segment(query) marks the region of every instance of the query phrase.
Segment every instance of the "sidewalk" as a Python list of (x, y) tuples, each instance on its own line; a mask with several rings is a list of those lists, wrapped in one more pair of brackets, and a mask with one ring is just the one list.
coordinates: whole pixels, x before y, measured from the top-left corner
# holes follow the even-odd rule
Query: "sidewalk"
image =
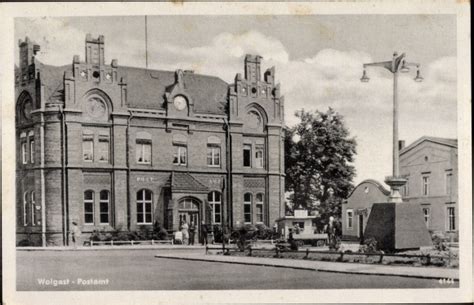
[(167, 244), (165, 245), (118, 245), (110, 246), (112, 245), (94, 246), (81, 246), (76, 248), (72, 247), (57, 246), (39, 247), (17, 247), (16, 250), (19, 251), (94, 251), (101, 250), (99, 251), (108, 250), (148, 250), (152, 249), (159, 250), (197, 250), (201, 249), (204, 253), (205, 249), (205, 246), (197, 245), (190, 246), (188, 245), (171, 245)]
[(184, 254), (158, 254), (154, 257), (162, 258), (201, 261), (251, 265), (266, 266), (288, 268), (306, 270), (343, 273), (371, 275), (381, 275), (422, 278), (439, 280), (440, 279), (450, 279), (459, 280), (459, 269), (426, 267), (389, 266), (385, 265), (333, 262), (290, 259), (267, 258), (242, 256), (224, 256), (218, 254), (190, 253)]

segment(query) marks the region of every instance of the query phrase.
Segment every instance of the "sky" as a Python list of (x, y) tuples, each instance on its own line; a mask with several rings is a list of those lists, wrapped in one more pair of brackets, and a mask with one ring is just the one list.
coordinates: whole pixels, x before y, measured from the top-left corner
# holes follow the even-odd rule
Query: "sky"
[[(249, 53), (263, 56), (262, 71), (275, 65), (277, 81), (281, 83), (281, 91), (285, 98), (285, 121), (289, 127), (299, 122), (293, 114), (299, 109), (325, 111), (331, 107), (343, 115), (351, 136), (357, 139), (357, 154), (354, 164), (358, 173), (354, 180), (356, 184), (366, 179), (375, 179), (381, 182), (392, 173), (392, 73), (380, 68), (374, 68), (367, 71), (371, 80), (367, 83), (360, 83), (363, 63), (391, 60), (394, 51), (406, 54), (407, 61), (420, 63), (424, 82), (413, 82), (416, 71), (401, 75), (399, 82), (399, 138), (409, 144), (423, 136), (457, 138), (457, 124), (456, 17), (452, 15), (311, 15), (307, 16), (269, 15), (263, 16), (148, 16), (148, 56), (149, 68), (173, 71), (177, 69), (193, 70), (197, 73), (217, 76), (229, 83), (233, 82), (236, 73), (243, 73), (243, 57)], [(87, 33), (105, 36), (105, 56), (107, 62), (118, 58), (119, 65), (145, 67), (145, 20), (144, 16), (116, 17), (86, 17), (15, 19), (15, 41), (28, 36), (42, 47), (37, 57), (42, 62), (54, 65), (72, 64), (73, 55), (79, 55), (84, 60), (84, 40)], [(19, 46), (15, 47), (17, 62)]]

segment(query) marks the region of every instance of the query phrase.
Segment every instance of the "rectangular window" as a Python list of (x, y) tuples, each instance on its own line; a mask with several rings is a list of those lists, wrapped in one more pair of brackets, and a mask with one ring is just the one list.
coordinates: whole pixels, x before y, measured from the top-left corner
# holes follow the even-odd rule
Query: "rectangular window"
[(109, 152), (110, 148), (108, 136), (107, 138), (103, 137), (104, 138), (99, 138), (98, 149), (98, 158), (99, 162), (104, 162), (104, 163), (109, 161)]
[(244, 193), (244, 223), (251, 223), (252, 219), (252, 213), (251, 208), (252, 200), (252, 196), (250, 193), (246, 193), (245, 195)]
[(216, 203), (213, 205), (214, 217), (214, 223), (216, 224), (220, 224), (221, 222), (221, 205), (220, 203)]
[(89, 136), (83, 138), (83, 146), (82, 144), (83, 152), (83, 160), (87, 162), (93, 162), (94, 149), (93, 148), (94, 144), (93, 143), (93, 137), (89, 137)]
[(26, 141), (25, 141), (21, 143), (21, 148), (22, 162), (23, 164), (27, 164), (27, 145)]
[(257, 145), (255, 151), (255, 167), (258, 168), (263, 168), (264, 166), (264, 149), (263, 145)]
[(151, 164), (151, 142), (149, 141), (137, 141), (136, 146), (136, 159), (137, 163), (142, 164)]
[(429, 194), (429, 176), (423, 176), (422, 179), (422, 189), (423, 187), (422, 192), (423, 196), (428, 196)]
[(353, 227), (353, 211), (351, 210), (349, 210), (345, 213), (347, 213), (347, 229), (352, 229)]
[(263, 223), (263, 204), (257, 204), (256, 207), (256, 215), (257, 219), (256, 221), (260, 223)]
[(251, 204), (247, 203), (244, 203), (244, 222), (246, 223), (250, 223), (251, 221)]
[(100, 194), (100, 205), (99, 203), (100, 213), (99, 217), (100, 219), (100, 224), (108, 224), (109, 222), (109, 192), (107, 191), (101, 191)]
[(33, 163), (35, 162), (34, 159), (35, 146), (34, 145), (35, 142), (33, 138), (31, 136), (30, 141), (30, 162)]
[(174, 151), (174, 153), (173, 164), (182, 166), (186, 166), (187, 164), (187, 147), (185, 146), (177, 146), (178, 145), (174, 146), (175, 153)]
[(251, 167), (251, 157), (252, 156), (251, 149), (251, 145), (247, 144), (246, 143), (243, 147), (243, 166), (246, 167)]
[(138, 224), (142, 224), (144, 223), (144, 219), (143, 206), (144, 204), (140, 202), (137, 202), (137, 222)]
[(31, 192), (31, 223), (33, 226), (37, 224), (36, 215), (36, 211), (35, 206), (36, 208), (35, 199), (35, 191)]
[(264, 194), (260, 193), (256, 195), (256, 222), (261, 223), (263, 223), (264, 219), (263, 204), (263, 195)]
[(292, 224), (296, 234), (298, 234), (304, 231), (304, 222), (293, 222)]
[(86, 191), (84, 194), (84, 224), (94, 224), (94, 193), (91, 191)]
[(452, 172), (447, 172), (446, 175), (446, 185), (445, 192), (446, 190), (446, 195), (451, 195), (452, 193), (452, 179), (453, 175)]
[(29, 215), (27, 215), (28, 197), (28, 192), (25, 192), (23, 195), (23, 225), (26, 226), (27, 226), (27, 216)]
[(212, 218), (214, 224), (220, 224), (221, 222), (221, 193), (217, 192), (218, 191), (214, 191), (208, 194), (208, 201), (212, 209), (212, 214), (213, 214)]
[(140, 190), (137, 194), (137, 224), (151, 224), (152, 222), (152, 192), (147, 190)]
[(430, 208), (422, 208), (422, 210), (424, 218), (425, 223), (428, 229), (430, 225)]
[(452, 231), (456, 230), (455, 217), (455, 208), (453, 207), (449, 207), (447, 208), (448, 220), (448, 231)]
[(220, 148), (221, 147), (208, 145), (207, 150), (207, 165), (210, 166), (220, 166)]

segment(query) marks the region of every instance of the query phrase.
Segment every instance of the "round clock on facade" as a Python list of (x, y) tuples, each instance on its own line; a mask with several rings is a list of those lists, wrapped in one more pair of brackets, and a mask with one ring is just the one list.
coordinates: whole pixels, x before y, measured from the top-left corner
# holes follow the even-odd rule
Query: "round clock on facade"
[(94, 97), (92, 98), (91, 98), (87, 101), (86, 110), (89, 115), (94, 118), (98, 118), (103, 116), (105, 114), (106, 110), (106, 105), (100, 98)]
[(187, 101), (186, 98), (180, 95), (179, 95), (175, 97), (173, 101), (174, 106), (177, 110), (181, 110), (185, 109), (187, 105)]

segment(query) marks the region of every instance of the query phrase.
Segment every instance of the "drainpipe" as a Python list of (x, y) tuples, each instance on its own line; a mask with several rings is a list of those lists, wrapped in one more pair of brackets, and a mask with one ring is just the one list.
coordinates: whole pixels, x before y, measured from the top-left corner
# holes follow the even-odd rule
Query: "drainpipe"
[(64, 110), (62, 105), (60, 104), (59, 109), (61, 117), (61, 128), (60, 132), (61, 140), (61, 151), (62, 183), (61, 193), (62, 199), (62, 205), (63, 227), (63, 245), (66, 246), (68, 245), (68, 223), (67, 219), (66, 186), (67, 188), (66, 179), (66, 153), (65, 144), (66, 140), (65, 138), (66, 130), (64, 114)]
[(45, 163), (44, 156), (45, 151), (44, 138), (44, 124), (45, 126), (44, 117), (44, 113), (45, 112), (41, 113), (40, 134), (40, 173), (41, 195), (41, 224), (42, 228), (41, 229), (42, 247), (46, 247), (46, 216), (45, 195), (45, 180), (44, 167)]
[[(231, 173), (232, 169), (231, 150), (230, 134), (230, 130), (229, 123), (225, 117), (224, 121), (226, 133), (226, 156), (227, 178), (227, 205), (226, 209), (227, 215), (226, 215), (229, 226), (229, 229), (231, 229), (233, 225), (231, 209), (232, 205), (232, 182), (231, 184), (232, 177)], [(224, 218), (223, 216), (223, 220), (224, 222)]]
[(130, 212), (131, 214), (130, 202), (131, 204), (131, 196), (130, 189), (131, 181), (130, 183), (131, 175), (130, 154), (130, 143), (129, 145), (130, 137), (130, 129), (131, 121), (133, 117), (133, 113), (129, 110), (129, 116), (127, 120), (126, 139), (126, 152), (127, 174), (127, 230), (130, 231), (131, 220)]

